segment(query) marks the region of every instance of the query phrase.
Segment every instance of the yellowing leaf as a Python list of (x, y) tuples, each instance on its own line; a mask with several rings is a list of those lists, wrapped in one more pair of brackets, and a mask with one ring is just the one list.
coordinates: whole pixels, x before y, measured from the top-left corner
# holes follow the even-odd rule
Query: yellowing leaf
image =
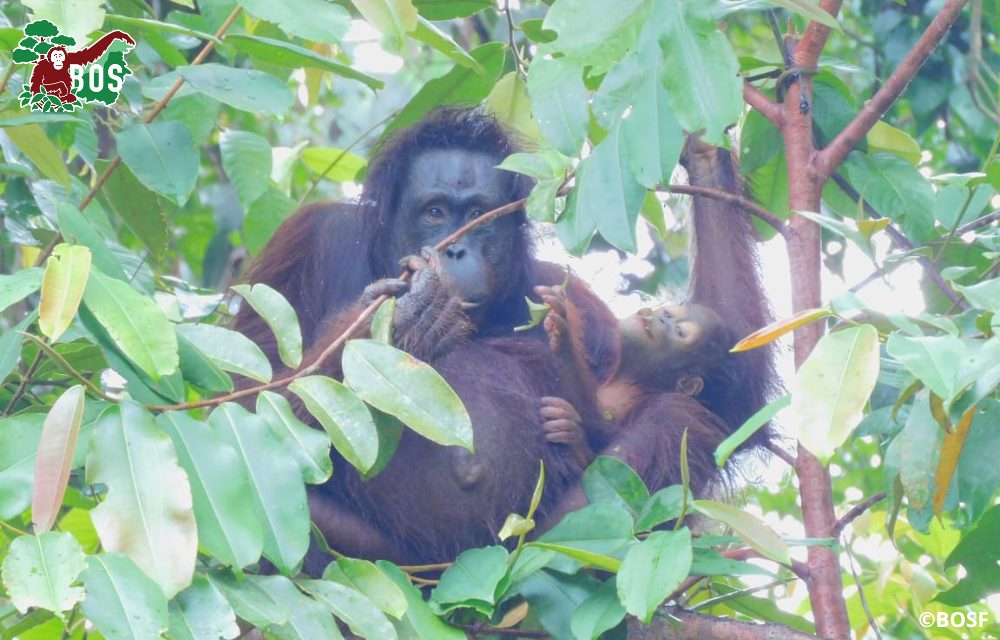
[(812, 308), (802, 310), (787, 318), (778, 320), (750, 334), (742, 339), (730, 351), (737, 352), (747, 351), (770, 343), (788, 333), (819, 319), (832, 315), (832, 311), (824, 308)]
[(57, 340), (72, 322), (81, 301), (89, 276), (91, 260), (91, 252), (85, 247), (60, 243), (53, 251), (47, 261), (42, 283), (39, 313), (39, 327), (42, 333), (52, 341)]
[(903, 158), (916, 165), (921, 161), (921, 150), (919, 145), (909, 134), (882, 121), (878, 121), (868, 133), (867, 138), (870, 152), (885, 151), (890, 152)]
[(972, 406), (964, 413), (956, 425), (954, 430), (946, 434), (942, 445), (939, 463), (935, 475), (935, 493), (933, 499), (934, 514), (940, 517), (946, 497), (967, 437), (975, 411), (976, 406)]
[(66, 489), (75, 451), (85, 403), (85, 394), (83, 386), (75, 385), (62, 394), (52, 406), (45, 420), (36, 458), (35, 475), (32, 502), (32, 518), (35, 533), (39, 534), (49, 530), (58, 515)]
[(826, 335), (821, 339), (812, 353), (798, 371), (792, 385), (792, 401), (788, 413), (788, 421), (792, 432), (803, 446), (825, 463), (838, 447), (842, 445), (863, 416), (863, 409), (875, 385), (879, 371), (879, 343), (877, 330), (872, 325), (861, 325)]
[(731, 528), (750, 546), (763, 555), (783, 564), (787, 564), (791, 562), (789, 549), (787, 543), (772, 529), (752, 514), (727, 504), (706, 500), (695, 500), (692, 506), (700, 513), (708, 517), (723, 523)]

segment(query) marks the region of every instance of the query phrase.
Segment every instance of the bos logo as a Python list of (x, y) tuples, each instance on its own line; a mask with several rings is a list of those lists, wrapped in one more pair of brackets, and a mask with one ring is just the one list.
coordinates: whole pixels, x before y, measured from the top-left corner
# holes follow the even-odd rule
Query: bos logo
[(75, 38), (59, 33), (57, 26), (47, 20), (37, 20), (26, 25), (23, 32), (24, 37), (13, 52), (13, 62), (34, 65), (28, 83), (23, 86), (18, 98), (22, 107), (30, 106), (32, 111), (52, 112), (73, 111), (79, 104), (97, 102), (111, 106), (117, 99), (126, 75), (132, 75), (123, 57), (135, 46), (135, 41), (127, 33), (117, 30), (109, 33), (89, 46), (77, 49)]

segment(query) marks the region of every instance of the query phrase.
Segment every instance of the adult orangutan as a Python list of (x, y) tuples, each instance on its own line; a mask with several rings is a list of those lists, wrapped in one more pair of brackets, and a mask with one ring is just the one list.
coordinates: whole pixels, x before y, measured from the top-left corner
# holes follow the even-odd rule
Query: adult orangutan
[(55, 96), (64, 104), (76, 102), (77, 96), (72, 93), (72, 78), (70, 72), (70, 66), (88, 64), (98, 59), (110, 46), (116, 40), (122, 40), (133, 46), (135, 42), (129, 35), (116, 29), (88, 47), (77, 51), (69, 51), (63, 46), (53, 46), (35, 65), (30, 78), (30, 90), (32, 94), (38, 94), (43, 86), (47, 94)]
[[(524, 298), (537, 286), (553, 286), (567, 281), (563, 268), (534, 259), (523, 211), (480, 226), (440, 253), (424, 250), (481, 213), (526, 196), (530, 185), (523, 177), (494, 168), (516, 147), (492, 117), (476, 110), (449, 108), (438, 110), (416, 125), (391, 137), (376, 151), (358, 204), (320, 204), (307, 207), (286, 221), (249, 271), (247, 281), (268, 283), (287, 297), (300, 316), (309, 363), (355, 319), (362, 308), (381, 294), (397, 295), (394, 344), (433, 365), (460, 395), (473, 421), (476, 454), (438, 446), (407, 430), (391, 463), (375, 478), (364, 483), (348, 464), (341, 464), (330, 483), (310, 491), (312, 517), (334, 548), (350, 555), (419, 563), (449, 559), (465, 548), (491, 543), (507, 514), (525, 510), (541, 459), (546, 461), (547, 479), (544, 508), (550, 509), (576, 485), (581, 466), (561, 445), (547, 443), (537, 418), (542, 397), (565, 395), (559, 360), (545, 347), (542, 330), (517, 334), (512, 329), (528, 320)], [(587, 369), (602, 381), (618, 362), (617, 321), (577, 278), (568, 279), (566, 295), (581, 316), (580, 337)], [(278, 363), (276, 341), (264, 322), (251, 309), (242, 309), (234, 325), (263, 347), (273, 362)], [(630, 458), (641, 474), (660, 461), (637, 450)], [(396, 278), (401, 262), (414, 273), (410, 284)], [(739, 264), (719, 263), (721, 269), (753, 267), (752, 253)], [(324, 363), (325, 374), (340, 376), (339, 364)], [(744, 291), (727, 303), (742, 306)], [(691, 447), (715, 447), (694, 441)]]

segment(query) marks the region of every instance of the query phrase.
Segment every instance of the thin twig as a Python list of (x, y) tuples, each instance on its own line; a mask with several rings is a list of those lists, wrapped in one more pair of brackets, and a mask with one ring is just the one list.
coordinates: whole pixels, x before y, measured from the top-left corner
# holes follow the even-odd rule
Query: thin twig
[(787, 226), (773, 214), (759, 205), (747, 199), (732, 193), (718, 189), (693, 185), (669, 185), (663, 188), (670, 192), (687, 195), (708, 197), (737, 205), (745, 211), (760, 219), (776, 230), (781, 235), (787, 237)]
[[(81, 212), (90, 204), (122, 162), (121, 156), (117, 155), (99, 176), (92, 187), (77, 206)], [(215, 34), (215, 40), (208, 41), (188, 66), (195, 66), (203, 62), (238, 16), (243, 8), (238, 4), (226, 20)], [(179, 90), (185, 81), (183, 75), (178, 75), (176, 80), (164, 96), (142, 120), (145, 125), (156, 119)], [(41, 266), (57, 245), (63, 241), (62, 233), (57, 232), (51, 241), (42, 251), (36, 261), (35, 266)]]
[(37, 345), (39, 349), (55, 362), (69, 375), (81, 383), (93, 394), (100, 398), (109, 402), (117, 402), (116, 399), (108, 395), (95, 385), (81, 373), (75, 370), (69, 362), (64, 358), (50, 345), (41, 338), (33, 334), (22, 331), (19, 333)]
[(858, 592), (859, 600), (868, 619), (870, 626), (878, 640), (883, 640), (876, 621), (873, 615), (864, 592), (864, 588), (856, 569), (855, 564), (855, 559), (849, 545), (842, 541), (842, 546), (848, 558), (848, 564)]
[(25, 392), (30, 383), (33, 376), (41, 362), (42, 356), (42, 352), (40, 349), (36, 354), (33, 361), (26, 371), (24, 375), (20, 381), (18, 386), (7, 405), (4, 412), (5, 416), (9, 415)]
[(876, 504), (885, 499), (887, 493), (883, 492), (878, 492), (853, 507), (838, 520), (834, 528), (833, 537), (838, 537), (845, 527), (862, 514)]
[(504, 11), (506, 18), (508, 27), (509, 45), (514, 57), (516, 71), (520, 77), (525, 78), (526, 76), (525, 65), (520, 53), (516, 45), (514, 33), (516, 29), (513, 19), (510, 4), (510, 0), (506, 0)]

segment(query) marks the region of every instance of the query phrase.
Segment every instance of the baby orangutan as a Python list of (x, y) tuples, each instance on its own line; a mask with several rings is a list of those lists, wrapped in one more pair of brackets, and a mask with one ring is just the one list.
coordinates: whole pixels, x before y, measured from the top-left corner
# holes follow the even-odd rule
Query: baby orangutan
[[(637, 414), (647, 405), (651, 396), (659, 396), (657, 405), (673, 401), (686, 405), (705, 389), (705, 378), (721, 365), (731, 344), (729, 332), (718, 314), (704, 305), (692, 304), (646, 308), (617, 322), (621, 356), (617, 366), (600, 385), (587, 362), (580, 337), (582, 330), (577, 313), (562, 287), (536, 287), (535, 291), (551, 309), (544, 322), (551, 348), (559, 359), (567, 398), (549, 397), (542, 398), (541, 415), (547, 441), (567, 445), (579, 463), (585, 467), (611, 440), (612, 436), (636, 422)], [(664, 430), (674, 430), (678, 443), (686, 426), (692, 430), (691, 437), (699, 434), (695, 424), (663, 425)], [(711, 431), (718, 429), (716, 443), (726, 436), (721, 419), (709, 414)], [(658, 420), (656, 415), (642, 417), (643, 422)]]

